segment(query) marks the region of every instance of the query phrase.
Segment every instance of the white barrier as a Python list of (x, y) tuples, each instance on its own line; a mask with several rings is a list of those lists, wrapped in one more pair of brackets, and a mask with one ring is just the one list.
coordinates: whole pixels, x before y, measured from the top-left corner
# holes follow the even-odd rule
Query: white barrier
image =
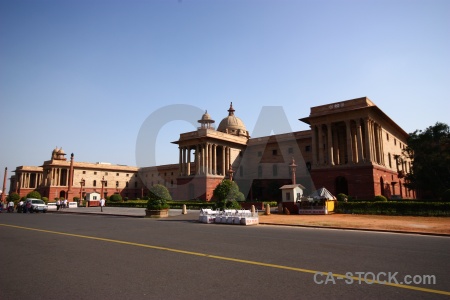
[(216, 211), (209, 209), (201, 209), (199, 217), (199, 222), (209, 224), (213, 223), (222, 224), (248, 225), (255, 225), (259, 224), (259, 216), (257, 211), (253, 213), (249, 210), (228, 210), (220, 211), (216, 210)]
[(68, 204), (68, 208), (77, 208), (78, 206), (77, 202), (69, 202)]

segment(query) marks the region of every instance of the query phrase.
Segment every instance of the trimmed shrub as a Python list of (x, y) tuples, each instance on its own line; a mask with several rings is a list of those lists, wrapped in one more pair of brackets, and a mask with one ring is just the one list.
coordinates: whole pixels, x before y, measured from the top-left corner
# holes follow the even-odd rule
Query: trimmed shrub
[(46, 197), (42, 197), (42, 200), (46, 203), (50, 202), (48, 201), (50, 200)]
[(377, 202), (387, 202), (387, 198), (386, 197), (381, 195), (378, 195), (374, 197), (374, 201)]
[(122, 200), (122, 198), (120, 194), (114, 194), (110, 196), (109, 201), (114, 202), (121, 202)]
[(9, 194), (7, 198), (8, 203), (9, 202), (12, 201), (16, 204), (18, 203), (20, 199), (20, 195), (18, 193), (12, 192), (14, 193)]
[(168, 190), (165, 186), (160, 184), (156, 184), (149, 189), (149, 199), (147, 202), (147, 209), (150, 210), (159, 210), (166, 209), (170, 208), (169, 204), (166, 202), (172, 200), (172, 198), (169, 191)]
[(348, 198), (348, 196), (347, 195), (343, 193), (340, 193), (336, 196), (337, 200), (338, 201), (343, 202), (347, 202)]
[(32, 198), (41, 199), (41, 197), (40, 193), (36, 191), (31, 191), (33, 192), (28, 193), (26, 197), (27, 198)]

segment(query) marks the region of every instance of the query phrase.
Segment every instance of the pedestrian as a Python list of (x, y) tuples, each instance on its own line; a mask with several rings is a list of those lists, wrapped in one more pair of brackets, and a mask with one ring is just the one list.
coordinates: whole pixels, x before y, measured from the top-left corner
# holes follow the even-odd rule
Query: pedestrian
[(61, 202), (59, 198), (56, 202), (57, 211), (59, 211), (61, 204)]
[(68, 200), (66, 199), (64, 199), (64, 208), (68, 208)]
[(101, 198), (100, 202), (101, 212), (103, 212), (103, 207), (105, 204), (105, 199), (103, 198)]
[(23, 211), (23, 206), (24, 202), (21, 200), (18, 205), (17, 210), (18, 213), (22, 213)]
[(8, 207), (7, 211), (10, 212), (14, 212), (14, 203), (15, 202), (11, 201), (8, 203)]

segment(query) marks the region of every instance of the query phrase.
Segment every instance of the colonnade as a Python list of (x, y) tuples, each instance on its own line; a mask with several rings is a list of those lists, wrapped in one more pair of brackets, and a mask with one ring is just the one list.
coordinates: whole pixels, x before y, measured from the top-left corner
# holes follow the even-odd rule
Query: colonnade
[(51, 181), (49, 185), (54, 186), (67, 186), (68, 184), (68, 178), (69, 170), (65, 168), (52, 168), (51, 171), (48, 176), (49, 176), (48, 180)]
[[(199, 175), (225, 175), (228, 167), (231, 163), (231, 147), (208, 142), (200, 144), (184, 146), (179, 146), (179, 172), (181, 176), (188, 176), (196, 174)], [(191, 170), (191, 163), (192, 151), (194, 151), (194, 161), (195, 170)]]
[(42, 173), (38, 173), (23, 172), (20, 176), (20, 188), (36, 188), (40, 185), (42, 181), (43, 175)]
[(348, 119), (343, 121), (318, 124), (311, 125), (312, 135), (312, 141), (313, 161), (314, 165), (333, 165), (354, 164), (368, 162), (373, 162), (384, 165), (382, 130), (382, 126), (370, 118), (358, 119)]

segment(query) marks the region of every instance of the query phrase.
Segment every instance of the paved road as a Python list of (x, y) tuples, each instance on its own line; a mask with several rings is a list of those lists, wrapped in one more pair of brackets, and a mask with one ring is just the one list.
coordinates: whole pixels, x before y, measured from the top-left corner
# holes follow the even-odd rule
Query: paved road
[[(95, 297), (101, 299), (224, 299), (295, 299), (302, 298), (315, 299), (334, 298), (365, 299), (395, 298), (412, 299), (430, 299), (447, 298), (450, 294), (450, 283), (448, 279), (450, 267), (450, 238), (426, 236), (267, 226), (252, 227), (195, 223), (192, 219), (182, 215), (168, 219), (126, 218), (102, 215), (53, 214), (0, 214), (0, 252), (3, 258), (0, 271), (0, 299), (90, 299)], [(400, 285), (389, 286), (377, 284), (358, 283), (357, 272), (367, 272), (367, 278), (380, 274), (383, 281), (389, 273), (396, 274), (394, 278), (400, 283), (405, 275), (435, 275), (436, 284)], [(342, 280), (335, 275), (352, 272), (353, 277)], [(316, 271), (324, 272), (329, 275), (315, 275)]]

